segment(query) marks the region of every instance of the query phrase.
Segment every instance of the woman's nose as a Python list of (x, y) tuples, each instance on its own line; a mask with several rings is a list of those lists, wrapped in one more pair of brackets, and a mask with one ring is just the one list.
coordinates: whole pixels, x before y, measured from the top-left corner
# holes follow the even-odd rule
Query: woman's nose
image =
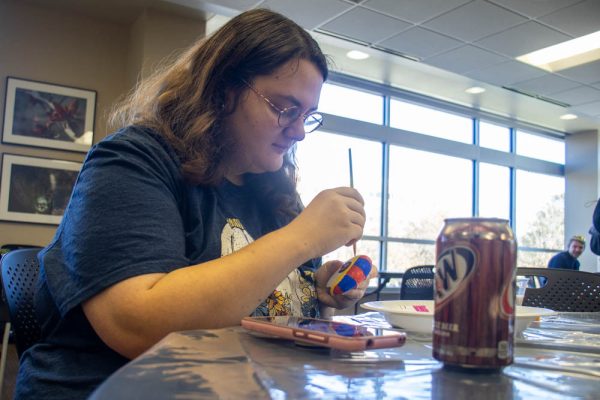
[(300, 117), (291, 124), (291, 125), (284, 129), (284, 133), (287, 137), (296, 141), (301, 141), (305, 138), (306, 134), (304, 128), (304, 121), (302, 117)]

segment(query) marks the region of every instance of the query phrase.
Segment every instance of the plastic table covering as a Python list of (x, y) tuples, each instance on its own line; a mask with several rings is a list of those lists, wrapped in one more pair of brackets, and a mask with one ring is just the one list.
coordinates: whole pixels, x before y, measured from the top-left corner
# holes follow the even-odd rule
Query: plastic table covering
[[(496, 399), (597, 399), (600, 391), (600, 313), (560, 313), (533, 323), (515, 340), (516, 348), (514, 364), (494, 373), (479, 373), (445, 368), (431, 356), (431, 336), (408, 334), (406, 343), (403, 347), (351, 353), (302, 346), (289, 341), (254, 336), (240, 327), (216, 330), (200, 330), (171, 333), (146, 352), (114, 373), (92, 394), (91, 399), (298, 399), (449, 399), (475, 398)], [(390, 327), (379, 313), (371, 312), (337, 319), (362, 323), (373, 326)]]

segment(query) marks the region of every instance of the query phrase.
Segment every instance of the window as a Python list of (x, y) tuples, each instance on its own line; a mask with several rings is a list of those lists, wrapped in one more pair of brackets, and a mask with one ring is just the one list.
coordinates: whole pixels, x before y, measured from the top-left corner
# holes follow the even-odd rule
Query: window
[[(302, 201), (306, 206), (322, 190), (343, 186), (350, 186), (350, 175), (348, 149), (352, 148), (353, 170), (353, 177), (354, 185), (364, 197), (367, 219), (363, 235), (372, 236), (379, 236), (381, 229), (381, 199), (382, 177), (381, 171), (382, 159), (382, 143), (319, 131), (318, 133), (307, 135), (304, 141), (298, 145), (296, 155), (299, 168), (299, 181), (298, 188)], [(362, 241), (356, 245), (359, 253), (364, 246), (377, 247), (376, 253), (379, 253), (377, 241), (370, 244)], [(346, 248), (337, 253), (344, 256), (340, 260), (345, 260), (351, 257), (351, 248)], [(374, 257), (375, 248), (363, 253)]]
[(525, 156), (544, 160), (561, 164), (565, 164), (565, 147), (564, 140), (555, 139), (548, 137), (543, 137), (539, 135), (532, 134), (521, 131), (517, 131), (517, 141), (516, 146), (517, 154)]
[(506, 152), (510, 151), (510, 128), (504, 127), (481, 121), (479, 127), (480, 146)]
[[(361, 122), (360, 129), (354, 129), (357, 120), (377, 125), (376, 132), (383, 132), (380, 139), (373, 139), (373, 132), (366, 132), (362, 138), (348, 136), (341, 132), (319, 132), (309, 135), (298, 145), (297, 156), (300, 171), (299, 192), (306, 205), (323, 189), (349, 185), (348, 147), (352, 149), (353, 157), (354, 184), (364, 197), (367, 219), (364, 235), (357, 245), (357, 253), (369, 255), (382, 271), (403, 271), (410, 266), (435, 263), (435, 242), (445, 218), (470, 216), (495, 217), (509, 220), (518, 239), (518, 266), (545, 266), (549, 258), (564, 245), (564, 174), (557, 173), (556, 164), (564, 164), (565, 140), (537, 133), (516, 131), (510, 120), (503, 121), (495, 117), (489, 121), (473, 118), (469, 109), (461, 115), (455, 105), (449, 113), (436, 101), (437, 110), (425, 98), (422, 103), (412, 95), (408, 97), (399, 90), (382, 85), (379, 93), (375, 84), (343, 77), (344, 86), (326, 83), (321, 94), (320, 111), (342, 117), (354, 136), (360, 136), (366, 125)], [(323, 258), (345, 260), (352, 256), (352, 247), (342, 247)], [(432, 136), (453, 141), (451, 143), (432, 140)], [(540, 163), (529, 158), (547, 161), (555, 164)], [(514, 131), (515, 148), (510, 148)], [(478, 142), (474, 141), (477, 126)], [(413, 133), (408, 135), (398, 129)], [(383, 106), (389, 101), (389, 109)]]
[(444, 218), (467, 217), (472, 216), (472, 162), (469, 160), (395, 146), (390, 148), (389, 188), (389, 203), (388, 232), (390, 236), (417, 239), (421, 238), (435, 240), (443, 224)]
[(415, 132), (446, 139), (467, 143), (473, 143), (473, 123), (472, 119), (414, 104), (401, 101), (393, 98), (390, 105), (390, 126), (401, 129)]
[(383, 96), (327, 83), (324, 83), (322, 90), (318, 110), (322, 112), (362, 121), (378, 124), (383, 124)]
[[(388, 252), (387, 271), (392, 272), (402, 272), (411, 267), (421, 265), (430, 265), (435, 264), (435, 243), (427, 244), (399, 242), (390, 241), (388, 244)], [(399, 286), (399, 282), (393, 282), (397, 285), (389, 284), (388, 287)]]
[(510, 168), (486, 163), (480, 163), (479, 170), (479, 216), (484, 217), (492, 217), (510, 220)]
[(435, 263), (434, 242), (446, 218), (455, 217), (468, 217), (472, 215), (472, 160), (463, 159), (395, 146), (390, 146), (388, 220), (388, 236), (392, 238), (426, 240), (430, 243), (416, 243), (409, 241), (388, 243), (387, 270), (401, 270), (414, 265)]
[(519, 246), (526, 248), (518, 252), (518, 266), (527, 267), (545, 267), (549, 259), (555, 251), (549, 249), (559, 250), (563, 249), (564, 235), (564, 193), (565, 187), (564, 178), (519, 170), (516, 175), (516, 200), (517, 204), (516, 213), (516, 233)]

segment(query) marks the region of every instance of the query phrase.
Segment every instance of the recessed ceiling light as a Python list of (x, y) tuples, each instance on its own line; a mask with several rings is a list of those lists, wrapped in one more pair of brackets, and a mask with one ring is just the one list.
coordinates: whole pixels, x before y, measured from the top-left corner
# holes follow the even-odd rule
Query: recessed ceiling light
[(366, 59), (370, 57), (369, 54), (365, 53), (361, 51), (356, 50), (352, 50), (348, 52), (347, 51), (346, 55), (348, 58), (356, 60), (362, 60)]
[(520, 61), (540, 68), (550, 72), (558, 71), (600, 59), (600, 30), (593, 33), (545, 48), (515, 58)]
[(473, 87), (471, 87), (465, 90), (466, 93), (475, 94), (477, 94), (482, 93), (486, 91), (486, 89), (481, 87), (475, 86)]
[(559, 117), (560, 119), (565, 120), (570, 120), (577, 119), (578, 117), (578, 116), (574, 114), (571, 114), (567, 113), (569, 114), (564, 114)]

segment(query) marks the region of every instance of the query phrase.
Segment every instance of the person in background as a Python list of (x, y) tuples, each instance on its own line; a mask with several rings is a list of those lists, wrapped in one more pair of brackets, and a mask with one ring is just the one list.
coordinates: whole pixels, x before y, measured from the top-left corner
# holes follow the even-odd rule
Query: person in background
[(583, 252), (585, 248), (585, 238), (580, 235), (576, 235), (570, 238), (567, 250), (554, 255), (548, 262), (548, 268), (553, 268), (577, 270), (580, 268), (580, 263), (577, 259)]
[[(238, 325), (244, 316), (290, 315), (327, 318), (337, 310), (353, 306), (365, 293), (369, 279), (347, 293), (331, 296), (325, 285), (346, 259), (321, 263), (321, 257), (344, 245), (350, 246), (362, 236), (365, 221), (364, 200), (355, 188), (341, 187), (323, 190), (304, 208), (296, 188), (295, 144), (322, 125), (322, 116), (316, 111), (323, 83), (328, 75), (327, 61), (315, 40), (292, 20), (269, 10), (255, 9), (236, 16), (209, 37), (196, 43), (174, 63), (144, 82), (118, 107), (111, 120), (118, 130), (94, 146), (87, 155), (61, 223), (51, 244), (40, 252), (40, 274), (35, 302), (36, 313), (42, 326), (42, 338), (22, 355), (16, 389), (16, 399), (84, 399), (113, 372), (173, 331), (219, 328)], [(373, 267), (368, 279), (378, 275)]]

